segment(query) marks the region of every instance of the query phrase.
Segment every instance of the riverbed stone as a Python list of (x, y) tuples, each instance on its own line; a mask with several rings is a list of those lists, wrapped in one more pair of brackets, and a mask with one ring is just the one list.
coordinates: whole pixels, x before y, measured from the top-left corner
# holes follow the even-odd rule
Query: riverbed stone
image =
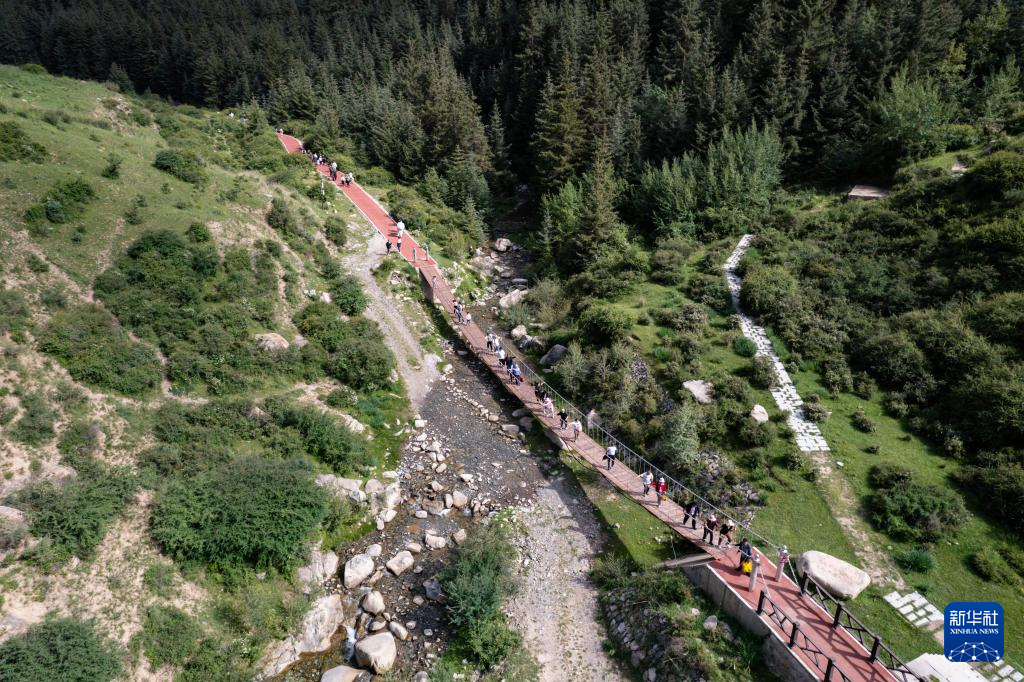
[(357, 554), (347, 561), (344, 568), (343, 583), (346, 589), (352, 589), (356, 587), (369, 577), (373, 572), (375, 567), (373, 558), (365, 554)]
[(379, 591), (373, 590), (365, 595), (361, 601), (360, 605), (363, 610), (376, 616), (382, 613), (385, 608), (385, 604), (383, 596)]
[(357, 663), (361, 666), (372, 669), (375, 673), (381, 673), (389, 671), (394, 664), (397, 654), (397, 648), (394, 636), (389, 632), (382, 632), (364, 638), (358, 641), (355, 646), (355, 654)]
[(343, 665), (326, 670), (321, 677), (320, 682), (363, 682), (370, 679), (371, 675), (366, 671)]
[(691, 393), (698, 403), (703, 404), (710, 404), (713, 400), (713, 385), (709, 382), (701, 380), (691, 380), (683, 383), (683, 386)]
[(767, 409), (763, 406), (759, 404), (755, 404), (750, 412), (750, 416), (756, 423), (764, 423), (768, 422), (770, 418)]
[(407, 570), (413, 566), (414, 562), (412, 554), (409, 550), (404, 550), (397, 553), (386, 565), (388, 569), (396, 576), (401, 576)]
[(285, 640), (276, 642), (268, 648), (265, 660), (264, 673), (268, 676), (275, 676), (305, 653), (325, 651), (330, 645), (331, 638), (341, 625), (344, 617), (342, 601), (340, 595), (334, 594), (318, 598), (313, 604), (303, 619), (299, 632)]
[(568, 350), (566, 346), (559, 344), (555, 344), (541, 357), (540, 362), (542, 365), (549, 366), (554, 366), (563, 359)]

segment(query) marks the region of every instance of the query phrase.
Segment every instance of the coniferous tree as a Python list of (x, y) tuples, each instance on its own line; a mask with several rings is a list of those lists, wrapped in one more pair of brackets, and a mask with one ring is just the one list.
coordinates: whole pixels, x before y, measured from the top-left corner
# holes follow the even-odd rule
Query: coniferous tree
[(557, 187), (575, 175), (579, 169), (580, 155), (585, 143), (584, 126), (580, 113), (578, 90), (569, 63), (565, 59), (556, 79), (549, 77), (541, 91), (533, 139), (533, 147), (536, 160), (536, 174), (543, 188)]

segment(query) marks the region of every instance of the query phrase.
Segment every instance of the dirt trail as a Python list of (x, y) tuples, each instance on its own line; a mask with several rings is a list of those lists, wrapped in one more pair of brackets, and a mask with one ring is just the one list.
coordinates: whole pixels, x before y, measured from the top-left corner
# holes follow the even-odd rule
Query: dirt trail
[(901, 574), (887, 553), (880, 549), (871, 535), (858, 509), (859, 504), (850, 482), (843, 473), (835, 470), (829, 453), (815, 453), (810, 456), (818, 476), (818, 484), (836, 520), (843, 529), (860, 563), (860, 567), (870, 575), (873, 583), (877, 585), (890, 585), (902, 591), (905, 585)]
[(587, 578), (592, 558), (599, 552), (602, 545), (598, 523), (589, 505), (577, 503), (561, 475), (536, 489), (536, 504), (516, 515), (526, 526), (526, 539), (522, 552), (526, 558), (522, 586), (510, 605), (511, 617), (521, 627), (526, 645), (541, 666), (539, 682), (611, 682), (625, 679), (603, 648), (604, 630), (598, 619), (597, 591)]
[(408, 327), (401, 311), (396, 306), (396, 302), (380, 285), (373, 275), (373, 269), (379, 265), (385, 255), (385, 238), (374, 229), (364, 249), (356, 249), (344, 255), (344, 265), (357, 278), (364, 289), (369, 303), (364, 316), (378, 323), (397, 361), (398, 372), (405, 382), (408, 396), (416, 410), (421, 406), (434, 381), (440, 375), (436, 365), (440, 358), (425, 351)]

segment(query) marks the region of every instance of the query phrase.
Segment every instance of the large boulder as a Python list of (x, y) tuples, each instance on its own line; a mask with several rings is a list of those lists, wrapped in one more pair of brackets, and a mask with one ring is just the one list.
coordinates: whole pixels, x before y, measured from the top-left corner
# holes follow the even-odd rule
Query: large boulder
[(339, 561), (338, 555), (332, 551), (323, 552), (319, 546), (315, 546), (310, 550), (309, 562), (306, 566), (300, 567), (297, 572), (298, 578), (307, 593), (313, 588), (321, 584), (334, 575), (338, 567)]
[(395, 555), (391, 560), (387, 562), (386, 567), (396, 576), (400, 576), (407, 570), (413, 566), (414, 560), (411, 552), (407, 550), (402, 550)]
[(503, 237), (495, 240), (493, 247), (495, 251), (502, 252), (507, 252), (512, 246), (512, 242), (508, 239)]
[(713, 384), (702, 380), (685, 381), (683, 385), (693, 396), (699, 404), (710, 404), (713, 400)]
[(507, 309), (522, 302), (526, 297), (528, 293), (528, 289), (517, 289), (509, 292), (499, 299), (498, 304), (501, 309)]
[(356, 661), (360, 666), (370, 668), (376, 673), (383, 673), (391, 670), (397, 656), (397, 648), (394, 636), (389, 632), (383, 632), (363, 638), (355, 644), (355, 653)]
[(357, 554), (347, 561), (344, 568), (343, 582), (346, 589), (352, 589), (358, 586), (372, 574), (375, 568), (373, 558), (365, 554)]
[(343, 665), (329, 669), (324, 672), (319, 682), (362, 682), (370, 680), (372, 676), (369, 672)]
[(303, 654), (323, 651), (330, 647), (331, 639), (342, 623), (344, 614), (341, 596), (335, 594), (319, 598), (315, 601), (303, 620), (299, 633), (285, 640), (276, 642), (269, 647), (265, 658), (264, 675), (274, 676), (280, 673)]
[(527, 329), (525, 325), (518, 325), (511, 330), (510, 335), (512, 339), (517, 341), (524, 337), (528, 335)]
[(564, 357), (568, 350), (566, 346), (559, 344), (554, 344), (544, 355), (540, 360), (540, 364), (547, 366), (554, 366)]
[(279, 352), (287, 350), (290, 344), (286, 339), (279, 334), (275, 333), (265, 333), (256, 335), (255, 339), (257, 347), (262, 351), (271, 352)]
[(759, 404), (755, 404), (750, 412), (750, 416), (756, 423), (765, 423), (769, 421), (770, 417), (765, 407)]
[(845, 601), (853, 599), (869, 586), (871, 581), (870, 576), (864, 571), (847, 562), (822, 552), (816, 551), (807, 551), (797, 557), (796, 566), (800, 575), (807, 575), (835, 598)]
[(361, 602), (361, 608), (365, 611), (376, 616), (385, 611), (385, 604), (383, 596), (379, 591), (373, 590), (365, 595)]

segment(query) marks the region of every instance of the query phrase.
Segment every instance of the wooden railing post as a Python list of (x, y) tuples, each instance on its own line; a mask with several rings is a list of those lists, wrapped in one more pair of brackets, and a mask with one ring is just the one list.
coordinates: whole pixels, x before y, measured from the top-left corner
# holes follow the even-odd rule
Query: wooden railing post
[(829, 658), (825, 673), (824, 675), (823, 682), (831, 682), (832, 673), (835, 668), (835, 663), (833, 659)]
[(841, 618), (844, 612), (844, 602), (836, 602), (836, 610), (831, 628), (835, 629), (839, 627)]
[(788, 644), (789, 648), (793, 648), (796, 644), (796, 640), (799, 632), (799, 622), (795, 621), (793, 623), (793, 629), (790, 636)]
[(762, 616), (764, 608), (764, 604), (767, 597), (767, 592), (764, 590), (762, 590), (759, 597), (757, 608), (757, 614)]

